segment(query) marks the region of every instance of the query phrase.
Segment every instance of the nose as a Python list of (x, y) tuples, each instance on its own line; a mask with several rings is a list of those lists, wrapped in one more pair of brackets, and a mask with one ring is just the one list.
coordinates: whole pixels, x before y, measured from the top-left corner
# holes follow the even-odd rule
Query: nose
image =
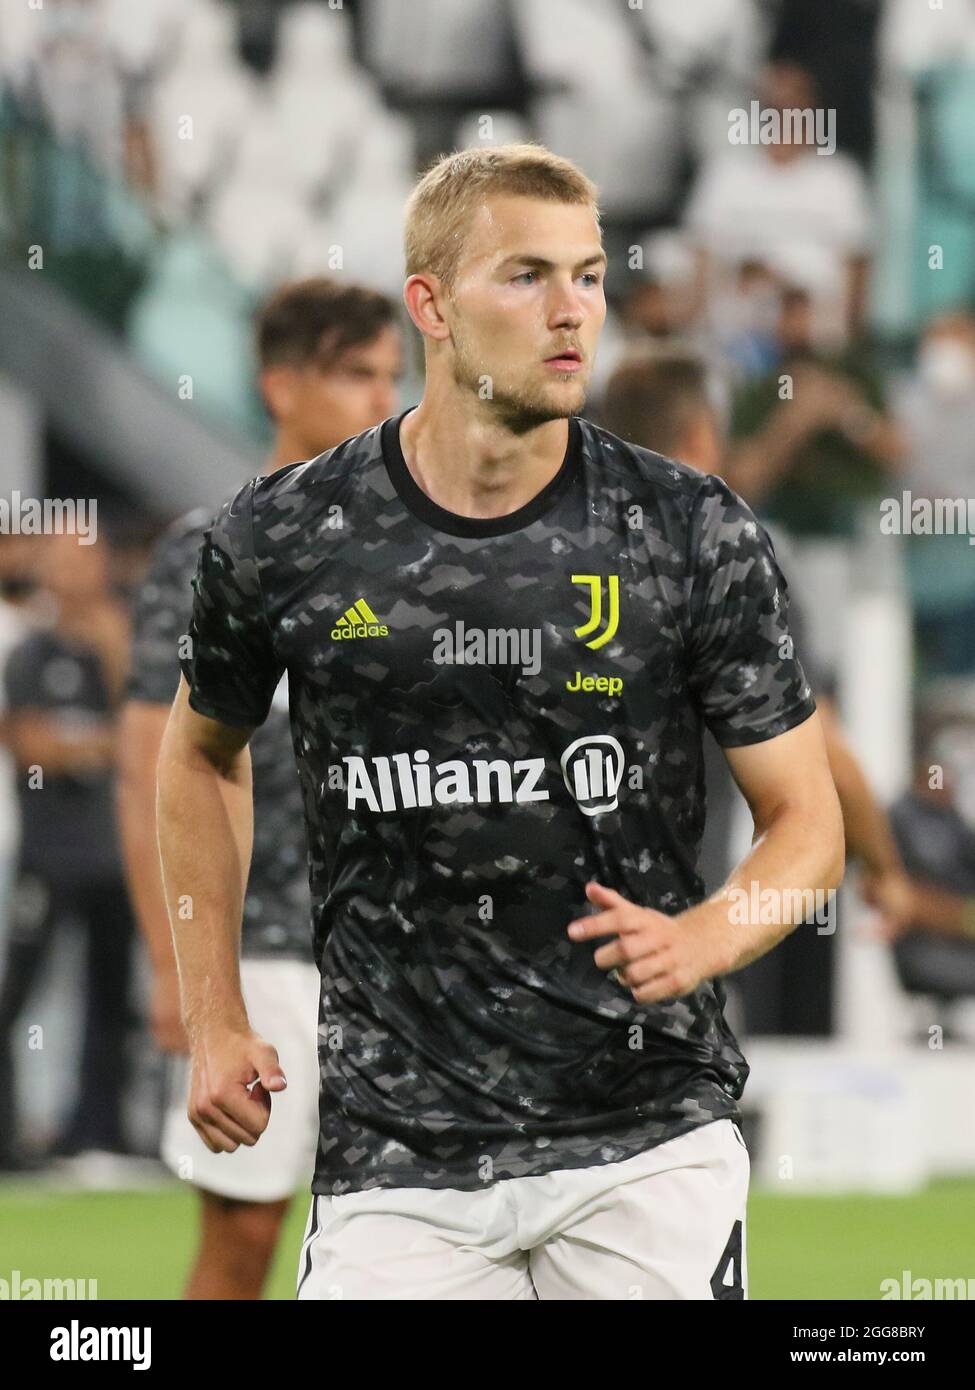
[(553, 284), (552, 300), (549, 316), (549, 328), (563, 327), (577, 330), (582, 323), (585, 316), (582, 303), (573, 282), (569, 281)]

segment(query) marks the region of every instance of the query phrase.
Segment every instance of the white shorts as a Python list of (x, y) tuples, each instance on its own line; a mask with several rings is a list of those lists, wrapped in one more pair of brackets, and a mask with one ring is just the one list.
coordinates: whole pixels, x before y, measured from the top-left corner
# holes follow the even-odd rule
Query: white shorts
[(215, 1194), (244, 1201), (267, 1202), (282, 1200), (311, 1185), (319, 1134), (319, 1068), (316, 1042), (321, 978), (315, 965), (293, 959), (242, 959), (241, 964), (242, 991), (251, 1027), (276, 1049), (288, 1082), (287, 1090), (272, 1096), (272, 1111), (267, 1128), (253, 1147), (241, 1146), (232, 1153), (212, 1153), (188, 1119), (189, 1062), (187, 1057), (175, 1057), (161, 1143), (162, 1159), (177, 1176)]
[(623, 1162), (500, 1181), (477, 1191), (414, 1188), (370, 1189), (335, 1197), (313, 1196), (299, 1262), (298, 1299), (387, 1299), (740, 1300), (747, 1297), (745, 1223), (750, 1164), (738, 1126), (728, 1118), (711, 1122)]

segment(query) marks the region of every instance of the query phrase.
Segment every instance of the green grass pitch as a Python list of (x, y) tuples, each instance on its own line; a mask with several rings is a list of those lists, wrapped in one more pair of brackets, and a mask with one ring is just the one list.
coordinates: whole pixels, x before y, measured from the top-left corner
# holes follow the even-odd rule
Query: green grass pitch
[[(975, 1229), (975, 1181), (953, 1180), (934, 1183), (922, 1193), (907, 1197), (793, 1197), (754, 1192), (750, 1200), (747, 1237), (750, 1295), (753, 1299), (815, 1300), (880, 1298), (880, 1282), (909, 1269), (915, 1278), (975, 1278), (971, 1232)], [(0, 1279), (19, 1268), (21, 1277), (98, 1279), (98, 1298), (171, 1299), (180, 1296), (195, 1236), (195, 1203), (192, 1191), (174, 1186), (131, 1193), (59, 1193), (24, 1182), (0, 1186)], [(292, 1299), (297, 1255), (308, 1209), (305, 1198), (293, 1202), (267, 1292), (272, 1299)]]

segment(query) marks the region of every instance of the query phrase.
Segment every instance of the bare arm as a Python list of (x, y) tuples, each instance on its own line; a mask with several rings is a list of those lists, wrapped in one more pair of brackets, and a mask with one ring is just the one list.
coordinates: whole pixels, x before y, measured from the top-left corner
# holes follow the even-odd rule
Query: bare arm
[[(731, 770), (751, 809), (755, 825), (754, 846), (720, 891), (704, 902), (674, 917), (632, 904), (615, 891), (594, 883), (587, 886), (587, 897), (603, 911), (569, 926), (574, 941), (610, 935), (615, 939), (595, 952), (594, 960), (601, 969), (614, 969), (639, 1003), (653, 1002), (690, 993), (701, 981), (740, 969), (770, 950), (806, 917), (802, 898), (817, 891), (829, 892), (841, 882), (844, 864), (842, 821), (818, 716), (814, 714), (799, 726), (765, 742), (725, 750)], [(747, 908), (753, 899), (763, 903), (759, 921)]]
[[(964, 897), (927, 880), (909, 880), (912, 891), (912, 904), (909, 918), (905, 926), (953, 936), (975, 938), (975, 897)], [(898, 933), (889, 930), (887, 934), (890, 939), (894, 939)]]
[[(157, 820), (163, 883), (178, 966), (183, 1017), (194, 1062), (189, 1117), (213, 1150), (233, 1151), (240, 1143), (253, 1144), (265, 1128), (270, 1108), (269, 1093), (286, 1085), (275, 1050), (251, 1032), (241, 992), (239, 970), (239, 937), (253, 831), (250, 761), (247, 745), (252, 730), (228, 726), (200, 715), (189, 706), (186, 679), (182, 679), (163, 737), (158, 768)], [(253, 1094), (246, 1088), (259, 1079)]]
[[(731, 771), (751, 810), (755, 832), (752, 848), (721, 890), (696, 910), (703, 920), (717, 923), (719, 937), (727, 939), (732, 949), (728, 971), (738, 970), (764, 954), (806, 918), (803, 901), (810, 894), (829, 894), (842, 882), (845, 864), (842, 812), (831, 773), (820, 717), (815, 713), (803, 724), (768, 742), (725, 750)], [(758, 885), (757, 895), (764, 904), (767, 889), (777, 906), (770, 923), (754, 922), (728, 924), (729, 905), (746, 901), (753, 883)]]
[(171, 709), (166, 704), (130, 700), (121, 718), (118, 799), (119, 822), (127, 879), (140, 930), (146, 945), (152, 970), (151, 1025), (157, 1043), (166, 1051), (186, 1052), (186, 1040), (180, 1017), (178, 974), (161, 873), (156, 825), (156, 774), (162, 740)]
[(780, 401), (757, 431), (731, 445), (724, 470), (728, 483), (755, 505), (789, 473), (800, 450), (823, 429), (837, 430), (887, 470), (896, 473), (905, 452), (900, 430), (890, 415), (871, 406), (859, 385), (834, 371), (807, 364), (793, 372), (794, 398)]
[(10, 713), (7, 723), (10, 748), (19, 767), (26, 768), (37, 765), (50, 775), (103, 771), (112, 766), (115, 756), (115, 734), (109, 721), (101, 720), (71, 730), (64, 721), (40, 709), (21, 708)]
[(728, 452), (723, 472), (730, 485), (756, 506), (780, 480), (790, 467), (797, 452), (815, 432), (818, 424), (804, 404), (797, 401), (786, 401), (776, 406), (763, 426), (753, 434), (731, 445)]

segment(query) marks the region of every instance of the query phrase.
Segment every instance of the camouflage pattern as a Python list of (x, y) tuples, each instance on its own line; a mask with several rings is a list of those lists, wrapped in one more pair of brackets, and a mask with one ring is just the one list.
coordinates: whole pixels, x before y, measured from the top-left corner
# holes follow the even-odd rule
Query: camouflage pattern
[[(253, 852), (242, 921), (241, 952), (246, 958), (265, 957), (311, 961), (311, 909), (302, 798), (292, 750), (286, 680), (273, 698), (268, 719), (251, 743), (254, 802)], [(213, 516), (200, 508), (175, 521), (157, 545), (134, 608), (128, 697), (132, 700), (171, 705), (179, 680), (178, 643), (187, 634), (193, 601), (192, 586), (205, 530)]]
[[(722, 481), (627, 444), (575, 417), (565, 461), (553, 481), (526, 506), (504, 518), (472, 521), (441, 510), (412, 481), (399, 449), (398, 418), (242, 489), (216, 520), (201, 556), (194, 619), (194, 659), (183, 662), (195, 709), (228, 723), (257, 726), (265, 716), (281, 671), (290, 673), (294, 735), (309, 831), (315, 950), (321, 973), (321, 1137), (313, 1192), (332, 1195), (374, 1187), (476, 1188), (486, 1182), (622, 1160), (717, 1118), (734, 1117), (749, 1069), (724, 1018), (720, 980), (675, 1001), (645, 1007), (593, 964), (594, 944), (569, 942), (568, 921), (589, 911), (583, 886), (593, 876), (636, 902), (675, 914), (703, 897), (696, 864), (705, 815), (702, 746), (704, 722), (725, 747), (771, 739), (807, 719), (816, 706), (787, 634), (787, 589), (765, 531)], [(460, 622), (469, 630), (538, 634), (542, 665), (533, 675), (523, 647), (493, 660), (436, 660), (437, 646)]]

